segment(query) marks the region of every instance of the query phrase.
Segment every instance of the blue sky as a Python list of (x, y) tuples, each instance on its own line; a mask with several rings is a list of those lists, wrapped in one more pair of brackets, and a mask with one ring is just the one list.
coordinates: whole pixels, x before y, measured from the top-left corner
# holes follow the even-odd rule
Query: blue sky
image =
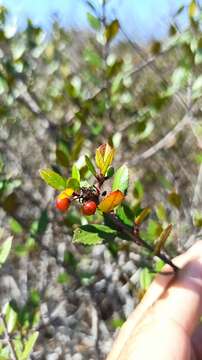
[[(111, 0), (108, 7), (109, 15), (110, 16), (115, 13), (120, 20), (125, 30), (130, 36), (135, 38), (140, 41), (144, 41), (153, 38), (160, 38), (165, 36), (172, 14), (178, 9), (180, 5), (189, 3), (189, 0)], [(60, 21), (64, 26), (82, 28), (87, 26), (86, 15), (86, 8), (84, 0), (0, 0), (0, 2), (10, 10), (12, 22), (16, 22), (18, 27), (21, 28), (25, 26), (27, 18), (31, 18), (35, 24), (42, 26), (49, 31), (53, 20), (53, 14), (57, 14)], [(94, 0), (95, 4), (99, 6), (100, 0)], [(184, 22), (185, 18), (181, 20)]]

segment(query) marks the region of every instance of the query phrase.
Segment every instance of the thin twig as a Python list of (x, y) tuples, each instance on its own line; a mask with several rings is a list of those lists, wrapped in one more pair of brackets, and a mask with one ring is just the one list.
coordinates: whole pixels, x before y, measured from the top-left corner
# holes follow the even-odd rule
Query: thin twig
[(168, 53), (172, 50), (173, 50), (174, 47), (169, 47), (171, 48), (168, 48), (164, 50), (163, 50), (154, 56), (150, 57), (149, 59), (145, 60), (140, 64), (133, 70), (128, 74), (126, 75), (128, 76), (132, 76), (139, 72), (140, 72), (145, 68), (148, 66), (149, 66), (155, 62), (158, 58), (163, 56), (164, 55)]
[(178, 133), (182, 131), (187, 124), (188, 126), (190, 119), (190, 115), (187, 113), (180, 122), (177, 123), (174, 128), (170, 131), (158, 142), (142, 153), (136, 156), (133, 160), (132, 164), (135, 165), (140, 161), (149, 158), (155, 154), (160, 150), (165, 147), (172, 141), (174, 140)]
[[(154, 251), (153, 247), (142, 239), (139, 234), (139, 231), (135, 232), (133, 232), (126, 227), (116, 216), (114, 213), (109, 213), (111, 214), (107, 214), (108, 218), (115, 224), (117, 228), (121, 230), (123, 234), (130, 238), (134, 243), (148, 250), (152, 253), (154, 253)], [(154, 255), (156, 256), (164, 262), (172, 267), (175, 272), (176, 272), (180, 269), (168, 258), (168, 256), (161, 252), (160, 252), (157, 254)]]
[[(139, 55), (144, 61), (146, 56), (147, 59), (147, 54), (136, 42), (131, 40), (128, 35), (125, 31), (121, 25), (120, 24), (120, 29), (123, 34), (131, 46)], [(154, 73), (156, 73), (161, 80), (162, 80), (163, 84), (167, 87), (170, 85), (161, 73), (155, 62), (152, 62), (148, 64)], [(174, 95), (179, 102), (183, 108), (184, 110), (188, 110), (187, 104), (179, 93), (175, 93)]]

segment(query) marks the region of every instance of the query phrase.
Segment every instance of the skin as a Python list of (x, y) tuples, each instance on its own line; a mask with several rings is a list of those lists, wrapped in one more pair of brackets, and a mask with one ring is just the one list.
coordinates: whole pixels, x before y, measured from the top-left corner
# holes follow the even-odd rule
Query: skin
[(154, 360), (197, 360), (202, 359), (202, 325), (199, 324), (199, 320), (202, 314), (202, 241), (199, 241), (183, 254), (175, 258), (173, 262), (181, 269), (176, 275), (167, 264), (163, 270), (169, 274), (165, 275), (158, 274), (145, 295), (141, 302), (122, 327), (107, 360)]

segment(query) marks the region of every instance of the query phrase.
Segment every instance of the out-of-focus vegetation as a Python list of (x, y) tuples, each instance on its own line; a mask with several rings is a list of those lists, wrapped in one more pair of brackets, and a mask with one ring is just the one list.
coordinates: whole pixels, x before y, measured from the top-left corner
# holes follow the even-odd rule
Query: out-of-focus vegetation
[[(202, 92), (202, 39), (201, 28), (202, 14), (199, 4), (193, 0), (188, 7), (181, 7), (174, 17), (169, 32), (169, 37), (162, 42), (156, 41), (144, 48), (129, 39), (118, 19), (109, 20), (107, 14), (107, 2), (103, 0), (103, 4), (98, 10), (90, 1), (87, 15), (92, 32), (65, 31), (56, 22), (50, 37), (30, 22), (24, 32), (15, 32), (8, 26), (6, 9), (0, 7), (0, 221), (3, 229), (1, 254), (9, 251), (9, 242), (4, 242), (9, 236), (13, 236), (11, 253), (6, 263), (1, 265), (0, 294), (1, 302), (0, 359), (27, 359), (33, 347), (31, 359), (95, 359), (104, 358), (110, 349), (115, 331), (124, 321), (148, 285), (152, 276), (150, 272), (151, 263), (142, 251), (137, 254), (132, 247), (117, 238), (107, 248), (101, 244), (92, 249), (71, 243), (73, 231), (77, 225), (86, 225), (87, 219), (73, 207), (65, 216), (57, 213), (53, 201), (55, 194), (43, 184), (38, 174), (38, 170), (47, 166), (67, 177), (71, 176), (72, 166), (76, 161), (82, 179), (91, 176), (85, 162), (84, 154), (92, 154), (97, 146), (108, 141), (117, 149), (116, 166), (128, 162), (130, 170), (130, 181), (129, 200), (133, 209), (150, 205), (154, 210), (142, 233), (144, 240), (152, 244), (169, 223), (173, 223), (173, 231), (167, 244), (171, 255), (181, 252), (200, 237), (202, 222), (201, 204), (202, 176), (202, 129), (200, 101)], [(177, 20), (181, 12), (187, 12), (189, 17), (189, 27), (183, 31), (178, 29)], [(122, 34), (125, 40), (117, 42), (117, 34)]]

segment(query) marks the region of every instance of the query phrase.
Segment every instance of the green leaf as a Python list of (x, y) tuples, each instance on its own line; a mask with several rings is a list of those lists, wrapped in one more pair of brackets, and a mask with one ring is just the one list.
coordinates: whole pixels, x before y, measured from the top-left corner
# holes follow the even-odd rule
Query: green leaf
[(15, 254), (20, 257), (20, 256), (23, 257), (27, 255), (28, 254), (28, 250), (26, 246), (26, 245), (21, 244), (17, 244), (15, 247)]
[(167, 178), (162, 175), (158, 174), (158, 179), (161, 184), (165, 189), (170, 190), (172, 189), (172, 184)]
[(36, 233), (39, 235), (41, 235), (46, 231), (49, 221), (47, 210), (43, 210), (40, 215), (40, 217), (37, 224)]
[(175, 192), (171, 192), (168, 196), (168, 201), (170, 204), (178, 209), (180, 208), (182, 200), (180, 195), (179, 194)]
[(80, 172), (77, 166), (76, 165), (75, 163), (72, 167), (72, 178), (76, 179), (80, 184)]
[(7, 327), (7, 329), (9, 333), (13, 331), (17, 322), (17, 317), (18, 317), (16, 312), (10, 304), (11, 303), (8, 303), (4, 306), (3, 311), (4, 315), (5, 313), (5, 319)]
[(12, 243), (12, 237), (9, 237), (0, 247), (0, 265), (4, 264), (8, 256), (11, 249)]
[(170, 89), (171, 94), (177, 91), (181, 88), (187, 85), (187, 82), (190, 74), (190, 70), (182, 66), (180, 67), (178, 67), (174, 72), (172, 76), (172, 85)]
[(202, 62), (202, 49), (200, 49), (202, 48), (198, 49), (195, 55), (195, 60), (194, 58), (195, 64), (196, 65), (201, 64)]
[(165, 243), (170, 235), (172, 231), (172, 224), (169, 224), (162, 232), (160, 235), (159, 240), (158, 238), (155, 244), (154, 253), (156, 255), (158, 255), (163, 247), (164, 247)]
[(13, 233), (17, 235), (21, 234), (23, 231), (23, 229), (21, 225), (18, 221), (13, 218), (12, 217), (9, 221), (10, 228)]
[(202, 227), (202, 213), (196, 210), (195, 210), (192, 216), (193, 220), (193, 223), (195, 227)]
[(66, 183), (66, 188), (69, 189), (69, 188), (71, 189), (78, 190), (80, 188), (80, 184), (78, 180), (74, 178), (72, 178), (72, 177), (68, 179)]
[(194, 160), (195, 160), (197, 164), (202, 164), (202, 152), (199, 152), (199, 153), (195, 155)]
[(123, 193), (127, 193), (126, 192), (128, 188), (129, 182), (129, 177), (128, 168), (126, 165), (122, 165), (115, 173), (112, 188), (113, 192), (115, 190), (119, 190), (123, 192)]
[(66, 168), (67, 167), (69, 166), (70, 160), (70, 155), (69, 150), (67, 144), (62, 143), (64, 142), (59, 142), (56, 149), (56, 158), (57, 164), (58, 164)]
[(134, 197), (140, 201), (143, 199), (144, 195), (144, 188), (142, 182), (139, 180), (137, 180), (134, 185)]
[(61, 191), (65, 189), (66, 187), (66, 179), (54, 171), (50, 169), (41, 169), (39, 172), (42, 179), (50, 186), (59, 191)]
[(117, 35), (117, 34), (119, 30), (119, 22), (116, 18), (115, 20), (113, 20), (110, 24), (106, 26), (105, 33), (105, 37), (108, 43), (109, 42)]
[(160, 272), (165, 264), (160, 258), (156, 263), (155, 266), (155, 270), (156, 272)]
[[(0, 360), (9, 360), (10, 358), (9, 349), (7, 346), (3, 348), (0, 348)], [(0, 345), (1, 347), (1, 343)]]
[(37, 290), (33, 289), (33, 291), (32, 289), (29, 295), (29, 303), (31, 303), (33, 307), (39, 307), (40, 303), (40, 294)]
[(174, 15), (175, 17), (183, 12), (183, 11), (185, 7), (184, 5), (181, 5), (177, 11)]
[(100, 30), (101, 26), (100, 20), (96, 17), (90, 13), (88, 11), (87, 13), (87, 18), (90, 25), (94, 30)]
[(121, 318), (114, 318), (113, 320), (112, 318), (111, 325), (114, 329), (118, 329), (119, 328), (124, 324), (125, 320)]
[(112, 240), (116, 235), (116, 231), (105, 225), (94, 224), (92, 225), (85, 225), (81, 227), (76, 229), (74, 233), (73, 242), (80, 243), (86, 245), (96, 245), (102, 243), (103, 239)]
[(114, 148), (113, 148), (108, 144), (106, 144), (105, 149), (102, 155), (103, 155), (104, 165), (102, 169), (101, 170), (102, 174), (105, 175), (113, 160), (115, 152)]
[(118, 217), (124, 224), (129, 226), (133, 226), (134, 220), (134, 215), (132, 211), (129, 207), (129, 206), (125, 204), (121, 204), (123, 205), (119, 206), (116, 212), (116, 214)]
[(153, 279), (153, 274), (151, 273), (150, 272), (148, 268), (145, 268), (141, 270), (140, 277), (140, 286), (142, 290), (147, 290), (151, 283)]
[(196, 15), (198, 7), (197, 9), (197, 5), (195, 0), (194, 0), (192, 0), (189, 6), (189, 11), (188, 9), (189, 17), (192, 18)]
[(114, 167), (109, 167), (106, 174), (107, 178), (111, 178), (114, 174)]
[(6, 91), (8, 90), (8, 85), (5, 79), (5, 77), (4, 79), (1, 75), (0, 77), (0, 95), (1, 95)]
[(116, 235), (116, 231), (108, 226), (101, 224), (93, 224), (89, 225), (86, 225), (82, 226), (82, 229), (84, 229), (90, 232), (96, 232), (100, 234), (100, 236), (102, 236), (107, 239), (111, 238), (111, 236), (115, 236)]
[(159, 202), (156, 206), (156, 214), (159, 220), (162, 221), (166, 221), (167, 217), (166, 209), (163, 203), (161, 202)]
[(95, 159), (96, 165), (101, 172), (102, 174), (102, 170), (104, 166), (103, 150), (104, 146), (101, 145), (100, 147), (96, 149)]
[(24, 350), (22, 354), (21, 360), (27, 360), (29, 357), (32, 351), (38, 337), (39, 333), (38, 331), (35, 331), (32, 335), (31, 334), (25, 344)]
[(143, 209), (142, 210), (139, 215), (135, 218), (135, 224), (139, 226), (140, 225), (141, 225), (144, 220), (150, 215), (151, 211), (152, 210), (148, 207), (147, 207)]
[(92, 162), (88, 156), (86, 154), (85, 159), (85, 161), (88, 168), (91, 173), (95, 176), (96, 176), (96, 171), (94, 166)]
[(36, 240), (33, 237), (29, 236), (24, 244), (17, 244), (15, 247), (15, 252), (17, 256), (25, 256), (30, 252), (36, 250), (38, 245), (37, 244)]
[(20, 337), (15, 337), (17, 338), (14, 338), (13, 342), (15, 350), (17, 356), (17, 360), (18, 359), (22, 360), (22, 347), (23, 345)]
[(96, 68), (101, 68), (102, 66), (102, 61), (103, 61), (100, 55), (96, 52), (89, 48), (85, 48), (84, 53), (84, 60), (93, 67)]
[(65, 251), (64, 254), (64, 262), (72, 267), (73, 270), (75, 268), (77, 264), (77, 260), (74, 255), (71, 251)]
[(94, 245), (101, 244), (103, 240), (104, 239), (100, 238), (98, 234), (94, 233), (89, 233), (89, 232), (84, 230), (80, 228), (78, 228), (74, 231), (73, 242), (76, 243), (80, 243), (84, 245)]
[(200, 97), (202, 93), (202, 75), (201, 75), (199, 76), (198, 76), (196, 80), (194, 82), (192, 88), (192, 98), (195, 99), (196, 99)]
[(57, 282), (61, 284), (69, 284), (70, 280), (70, 277), (68, 273), (67, 272), (64, 272), (60, 273), (57, 279)]
[(153, 41), (150, 47), (150, 49), (151, 53), (155, 55), (160, 53), (161, 49), (161, 42), (157, 41)]
[(150, 219), (149, 218), (147, 229), (146, 227), (146, 231), (142, 230), (141, 233), (142, 238), (147, 241), (152, 242), (158, 238), (162, 232), (163, 229), (162, 228), (161, 223), (160, 225), (157, 221)]

